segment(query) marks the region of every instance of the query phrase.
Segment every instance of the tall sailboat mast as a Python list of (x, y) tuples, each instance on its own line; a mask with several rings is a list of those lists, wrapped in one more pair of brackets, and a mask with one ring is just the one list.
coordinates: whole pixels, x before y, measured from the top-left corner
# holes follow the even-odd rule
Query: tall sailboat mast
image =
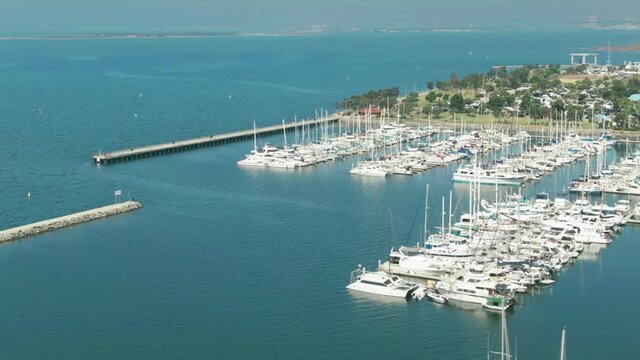
[(285, 121), (286, 120), (282, 119), (283, 131), (284, 143), (284, 147), (286, 150), (287, 146), (287, 141), (286, 130)]
[(258, 152), (257, 151), (257, 138), (256, 125), (255, 121), (253, 121), (254, 135), (254, 151)]
[(444, 237), (445, 221), (445, 214), (446, 216), (445, 207), (445, 198), (446, 197), (442, 196), (442, 211), (441, 228), (440, 233), (442, 237)]
[(424, 242), (426, 243), (428, 239), (427, 228), (428, 230), (428, 206), (429, 188), (429, 184), (426, 184), (425, 206), (424, 221)]
[(562, 331), (561, 341), (560, 360), (566, 360), (566, 327), (564, 327)]
[(449, 205), (449, 209), (448, 226), (448, 231), (449, 235), (451, 233), (452, 223), (452, 216), (453, 218), (452, 209), (452, 192), (450, 189)]

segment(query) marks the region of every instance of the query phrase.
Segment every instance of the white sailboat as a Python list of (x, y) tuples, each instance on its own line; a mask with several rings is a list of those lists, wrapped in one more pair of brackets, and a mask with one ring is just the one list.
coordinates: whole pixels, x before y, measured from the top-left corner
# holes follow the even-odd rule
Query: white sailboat
[(256, 125), (254, 120), (253, 124), (254, 130), (254, 149), (250, 153), (246, 155), (246, 158), (237, 162), (237, 165), (241, 166), (252, 167), (264, 167), (269, 165), (274, 159), (265, 148), (262, 152), (257, 149), (257, 142)]
[(350, 174), (365, 176), (378, 177), (386, 177), (390, 173), (382, 167), (373, 162), (374, 156), (374, 149), (375, 147), (373, 143), (373, 134), (371, 140), (372, 144), (371, 151), (371, 161), (367, 162), (363, 162), (358, 164), (350, 170)]
[[(495, 359), (499, 356), (500, 360), (510, 360), (514, 358), (510, 351), (509, 337), (507, 324), (504, 310), (501, 313), (501, 346), (500, 351), (493, 351), (489, 350), (489, 340), (488, 338), (487, 355), (487, 360)], [(516, 353), (517, 351), (517, 343), (516, 345)], [(517, 359), (517, 353), (515, 357)]]
[(567, 359), (566, 350), (566, 326), (565, 326), (562, 331), (561, 340), (560, 359), (561, 360), (565, 360)]
[(460, 182), (472, 182), (478, 184), (512, 185), (520, 185), (528, 179), (525, 175), (504, 171), (496, 168), (486, 169), (478, 168), (477, 161), (477, 154), (474, 158), (474, 165), (468, 164), (460, 166), (453, 175), (453, 181)]

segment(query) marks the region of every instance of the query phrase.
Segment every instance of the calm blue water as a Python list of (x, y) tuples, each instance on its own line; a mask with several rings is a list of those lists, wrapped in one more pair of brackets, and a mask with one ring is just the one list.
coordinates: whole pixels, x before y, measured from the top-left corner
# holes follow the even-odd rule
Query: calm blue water
[[(424, 88), (427, 80), (448, 79), (451, 72), (485, 71), (489, 65), (568, 62), (567, 53), (583, 48), (633, 40), (637, 33), (570, 32), (554, 33), (367, 34), (296, 37), (72, 41), (0, 41), (0, 195), (0, 229), (110, 203), (114, 189), (122, 189), (147, 205), (139, 212), (0, 246), (0, 334), (3, 357), (15, 359), (260, 358), (485, 358), (487, 335), (498, 336), (499, 316), (473, 308), (437, 307), (432, 304), (383, 301), (345, 291), (349, 272), (360, 263), (371, 267), (387, 254), (390, 245), (418, 241), (425, 182), (432, 184), (430, 225), (435, 226), (441, 197), (453, 188), (458, 213), (466, 208), (466, 187), (451, 185), (450, 176), (456, 165), (411, 177), (364, 179), (349, 176), (350, 160), (322, 165), (300, 171), (246, 170), (235, 165), (252, 144), (242, 143), (100, 168), (91, 165), (88, 158), (95, 152), (248, 128), (255, 119), (259, 125), (273, 124), (284, 118), (313, 116), (314, 109), (328, 108), (345, 96), (372, 88), (400, 86), (404, 92)], [(634, 358), (640, 350), (636, 329), (640, 316), (634, 301), (640, 294), (635, 284), (640, 231), (630, 226), (606, 249), (589, 249), (594, 255), (567, 268), (556, 285), (522, 297), (509, 321), (511, 334), (517, 338), (519, 356), (524, 359), (555, 359), (559, 351), (560, 330), (567, 325), (570, 358), (593, 359)], [(570, 178), (582, 173), (582, 165), (576, 165), (534, 185), (530, 192), (560, 190)], [(613, 54), (614, 63), (638, 58), (638, 54)], [(262, 140), (280, 143), (280, 136)], [(388, 210), (393, 219), (389, 237)]]

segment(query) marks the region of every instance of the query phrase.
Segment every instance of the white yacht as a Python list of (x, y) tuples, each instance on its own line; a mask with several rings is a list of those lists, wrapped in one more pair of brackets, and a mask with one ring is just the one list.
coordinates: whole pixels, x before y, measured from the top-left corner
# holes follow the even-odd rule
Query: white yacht
[(386, 177), (389, 173), (385, 170), (373, 164), (360, 164), (350, 170), (351, 175), (352, 174), (366, 176), (381, 177)]
[(631, 205), (629, 200), (626, 200), (622, 199), (617, 201), (614, 208), (616, 212), (621, 214), (624, 215), (628, 214), (632, 209)]
[(594, 183), (576, 182), (571, 185), (569, 189), (569, 192), (576, 193), (581, 193), (594, 195), (598, 195), (602, 194), (602, 187), (598, 184)]
[(493, 280), (486, 274), (474, 274), (468, 273), (464, 275), (455, 275), (447, 279), (440, 281), (436, 284), (436, 291), (450, 299), (480, 304), (483, 305), (490, 303), (495, 303), (497, 299), (508, 307), (514, 302), (514, 296), (513, 291), (509, 289), (508, 284), (497, 282)]
[(462, 182), (469, 182), (483, 184), (514, 185), (513, 186), (522, 184), (526, 180), (526, 176), (524, 175), (514, 173), (500, 172), (494, 169), (484, 169), (474, 168), (470, 165), (466, 165), (460, 166), (453, 176), (453, 181)]
[(475, 256), (472, 250), (469, 246), (466, 238), (450, 234), (434, 234), (429, 237), (425, 244), (424, 253), (428, 255), (441, 257), (462, 258), (469, 258)]
[(252, 150), (250, 153), (246, 155), (246, 158), (237, 162), (237, 165), (241, 166), (252, 167), (264, 167), (269, 165), (274, 159), (273, 157), (268, 154), (263, 152), (259, 152), (256, 150)]
[(301, 163), (300, 161), (289, 158), (277, 158), (267, 164), (267, 166), (277, 168), (296, 169), (294, 168), (300, 167)]
[(572, 205), (570, 201), (566, 199), (562, 198), (556, 197), (553, 204), (555, 209), (560, 210), (568, 210)]
[(442, 261), (434, 257), (428, 256), (416, 248), (401, 247), (397, 250), (391, 249), (388, 262), (379, 263), (378, 270), (394, 274), (402, 275), (435, 280), (441, 280), (446, 275), (447, 263)]
[(245, 159), (238, 161), (237, 165), (241, 166), (252, 167), (264, 167), (269, 165), (274, 159), (273, 155), (278, 149), (274, 147), (267, 143), (260, 152), (257, 147), (257, 142), (256, 125), (254, 121), (253, 125), (254, 129), (254, 149), (250, 153), (246, 155)]
[(424, 295), (424, 288), (420, 285), (407, 282), (394, 275), (390, 275), (380, 271), (374, 272), (368, 272), (362, 266), (351, 272), (350, 284), (346, 286), (347, 289), (387, 296), (404, 298), (408, 300), (413, 299), (421, 299)]
[(554, 205), (554, 202), (550, 200), (549, 195), (549, 194), (545, 192), (541, 192), (541, 193), (536, 194), (535, 201), (534, 199), (533, 206), (534, 208), (543, 209), (547, 209)]
[(569, 219), (567, 223), (573, 226), (576, 231), (574, 235), (573, 234), (575, 242), (585, 243), (608, 244), (612, 242), (611, 238), (609, 236), (606, 232), (604, 226), (600, 223), (590, 223), (573, 219)]

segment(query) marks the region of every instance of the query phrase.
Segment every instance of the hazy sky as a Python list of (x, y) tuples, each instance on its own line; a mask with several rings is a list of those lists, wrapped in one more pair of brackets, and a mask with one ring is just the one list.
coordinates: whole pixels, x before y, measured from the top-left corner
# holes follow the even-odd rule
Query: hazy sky
[(305, 27), (314, 24), (324, 24), (334, 27), (389, 27), (432, 28), (473, 26), (480, 27), (505, 26), (520, 26), (544, 24), (565, 24), (573, 25), (586, 21), (589, 15), (597, 15), (600, 20), (621, 19), (631, 16), (640, 17), (640, 0), (471, 0), (256, 0), (42, 0), (0, 0), (0, 29), (89, 29), (93, 28), (192, 29), (212, 27), (265, 30), (276, 30), (291, 27)]

